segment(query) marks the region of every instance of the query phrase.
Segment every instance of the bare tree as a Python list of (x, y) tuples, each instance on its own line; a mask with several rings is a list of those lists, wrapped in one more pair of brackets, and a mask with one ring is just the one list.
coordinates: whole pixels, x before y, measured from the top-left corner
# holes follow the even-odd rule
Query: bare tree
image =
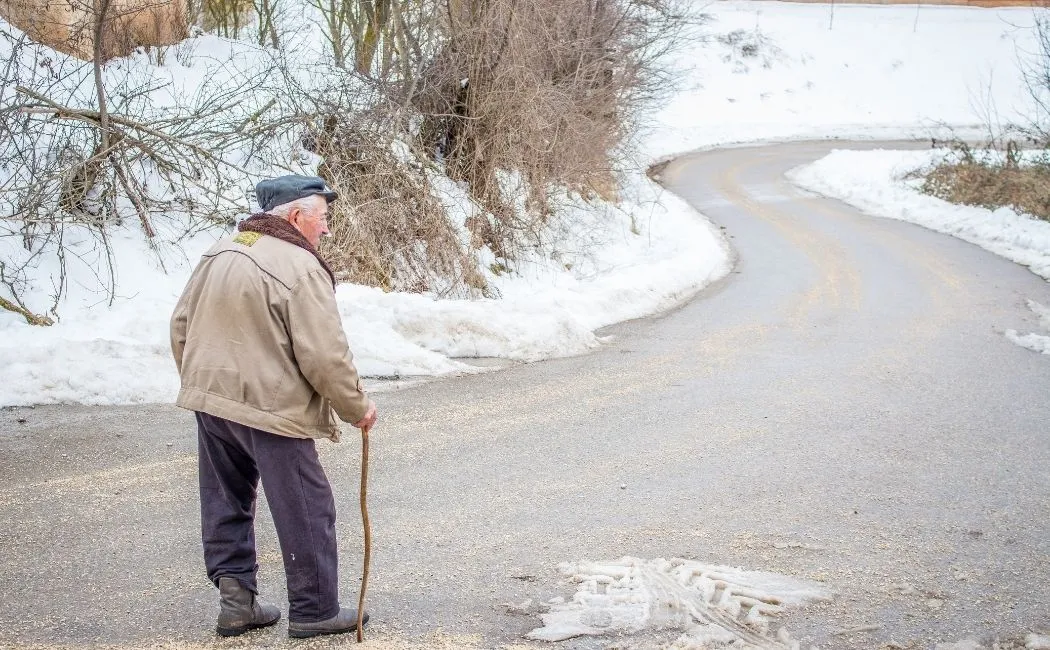
[[(99, 276), (111, 300), (115, 291), (108, 229), (133, 217), (163, 265), (157, 219), (164, 220), (165, 244), (205, 224), (225, 224), (247, 207), (244, 191), (254, 177), (242, 164), (259, 155), (272, 161), (280, 156), (268, 150), (279, 136), (281, 121), (270, 118), (277, 101), (264, 102), (267, 91), (251, 76), (235, 86), (211, 82), (179, 105), (159, 109), (151, 100), (160, 87), (154, 80), (131, 74), (114, 74), (118, 80), (107, 89), (103, 64), (56, 58), (9, 32), (0, 32), (14, 50), (0, 78), (0, 167), (8, 171), (0, 179), (0, 239), (17, 238), (22, 244), (15, 256), (0, 260), (0, 285), (7, 289), (6, 303), (29, 309), (20, 295), (26, 290), (30, 271), (45, 258), (55, 258), (64, 275), (67, 234), (73, 229), (81, 236), (95, 237), (102, 252)], [(64, 291), (63, 279), (53, 287), (52, 314)], [(171, 228), (182, 214), (182, 235)], [(262, 105), (244, 102), (250, 96)]]
[(218, 35), (228, 38), (239, 38), (243, 28), (247, 26), (255, 8), (252, 0), (201, 0), (199, 10), (200, 24), (206, 31), (215, 31)]
[(436, 18), (440, 10), (440, 3), (435, 0), (310, 0), (322, 16), (324, 37), (330, 48), (335, 66), (342, 68), (352, 67), (360, 76), (376, 79), (387, 79), (396, 74), (403, 80), (410, 79), (413, 70), (423, 59), (425, 51), (433, 42), (436, 32)]
[(1038, 11), (1035, 21), (1036, 48), (1034, 52), (1026, 53), (1021, 63), (1027, 88), (1033, 104), (1033, 112), (1024, 130), (1033, 142), (1044, 147), (1050, 146), (1050, 20), (1045, 9)]
[(280, 49), (280, 39), (278, 31), (278, 26), (282, 16), (282, 5), (280, 0), (252, 0), (253, 5), (257, 19), (257, 41), (259, 45), (268, 45), (275, 49)]

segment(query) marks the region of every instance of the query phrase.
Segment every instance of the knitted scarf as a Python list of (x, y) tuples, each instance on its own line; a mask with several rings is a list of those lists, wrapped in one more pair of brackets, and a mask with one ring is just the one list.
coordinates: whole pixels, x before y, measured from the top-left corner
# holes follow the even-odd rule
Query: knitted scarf
[(335, 285), (334, 273), (326, 261), (322, 258), (318, 252), (300, 232), (285, 219), (265, 213), (256, 213), (245, 219), (238, 224), (238, 231), (243, 232), (253, 232), (277, 238), (306, 250), (313, 255), (329, 275), (334, 289)]

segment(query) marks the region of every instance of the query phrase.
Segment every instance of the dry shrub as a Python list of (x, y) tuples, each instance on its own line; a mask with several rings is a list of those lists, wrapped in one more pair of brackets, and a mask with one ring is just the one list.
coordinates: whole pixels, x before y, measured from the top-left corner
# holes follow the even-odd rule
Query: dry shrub
[[(666, 89), (667, 78), (655, 61), (674, 44), (687, 19), (673, 8), (678, 0), (452, 0), (429, 5), (438, 13), (432, 20), (392, 20), (405, 34), (411, 25), (419, 32), (410, 41), (427, 47), (398, 47), (404, 58), (389, 65), (352, 70), (344, 65), (346, 83), (340, 88), (326, 74), (328, 88), (302, 94), (309, 105), (307, 147), (325, 159), (318, 172), (349, 200), (334, 204), (333, 237), (324, 248), (345, 279), (393, 290), (486, 293), (473, 250), (487, 245), (498, 257), (512, 259), (526, 247), (536, 246), (554, 208), (552, 199), (562, 187), (615, 199), (616, 152), (632, 129), (638, 108)], [(464, 185), (483, 210), (454, 225), (435, 194), (424, 165), (430, 156), (438, 163), (430, 173), (443, 173)], [(410, 140), (418, 150), (395, 155)], [(342, 0), (337, 6), (352, 8), (361, 2)], [(469, 244), (462, 239), (460, 226), (469, 231)], [(398, 42), (396, 30), (382, 42)], [(369, 98), (359, 90), (362, 84), (370, 86)], [(359, 55), (360, 43), (349, 37)]]
[(994, 209), (1005, 207), (1046, 220), (1050, 220), (1050, 160), (1045, 159), (1023, 162), (1016, 146), (1011, 143), (1004, 155), (993, 155), (989, 152), (975, 153), (967, 145), (959, 143), (955, 147), (957, 156), (936, 166), (926, 174), (922, 186), (922, 191), (933, 196), (955, 203)]
[(716, 40), (729, 51), (722, 57), (724, 62), (734, 64), (734, 72), (746, 73), (750, 70), (749, 62), (759, 62), (763, 68), (769, 69), (784, 56), (783, 52), (770, 37), (757, 29), (751, 30), (738, 29), (726, 34), (717, 36)]
[(365, 126), (370, 123), (360, 115), (330, 114), (311, 121), (316, 126), (308, 131), (306, 140), (312, 150), (325, 158), (317, 172), (344, 198), (332, 204), (329, 220), (332, 236), (323, 243), (322, 251), (342, 280), (379, 287), (388, 291), (435, 292), (442, 295), (465, 295), (485, 294), (485, 278), (478, 272), (476, 260), (460, 239), (443, 206), (436, 196), (425, 169), (409, 157), (394, 155), (397, 146), (390, 136), (390, 129)]
[[(498, 255), (513, 257), (515, 250), (528, 243), (550, 215), (549, 190), (557, 184), (590, 194), (612, 194), (616, 148), (625, 141), (637, 110), (666, 80), (654, 63), (665, 48), (673, 46), (685, 19), (668, 0), (450, 0), (445, 6), (446, 40), (419, 77), (413, 101), (426, 118), (419, 136), (424, 148), (445, 163), (449, 177), (467, 182), (475, 199), (491, 213), (494, 222), (477, 219), (470, 225), (474, 235), (485, 241)], [(514, 170), (522, 181), (519, 187), (508, 186), (503, 171)], [(513, 196), (526, 192), (525, 213), (514, 205)]]
[(931, 169), (918, 171), (913, 176), (922, 179), (921, 189), (925, 193), (954, 203), (994, 209), (1005, 207), (1045, 220), (1050, 220), (1050, 154), (1037, 157), (1022, 155), (1021, 146), (1012, 138), (1023, 137), (1027, 146), (1050, 150), (1050, 16), (1036, 12), (1034, 26), (1035, 50), (1019, 52), (1019, 62), (1031, 102), (1025, 124), (1011, 124), (1004, 128), (997, 123), (993, 108), (987, 109), (988, 141), (976, 147), (955, 136), (947, 142), (933, 141), (934, 146), (948, 146), (954, 154)]

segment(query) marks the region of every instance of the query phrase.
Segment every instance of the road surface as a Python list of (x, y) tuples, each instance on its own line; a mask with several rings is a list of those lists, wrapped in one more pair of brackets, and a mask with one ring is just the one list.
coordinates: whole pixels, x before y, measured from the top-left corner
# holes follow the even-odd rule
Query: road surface
[[(786, 183), (782, 173), (841, 145), (804, 143), (711, 151), (682, 158), (664, 170), (665, 182), (724, 229), (739, 259), (731, 275), (672, 313), (609, 328), (610, 342), (592, 354), (434, 382), (377, 396), (383, 419), (372, 437), (371, 513), (374, 533), (369, 635), (391, 646), (504, 648), (540, 623), (537, 616), (508, 610), (503, 604), (571, 595), (573, 588), (559, 581), (557, 563), (582, 559), (681, 557), (820, 580), (836, 592), (834, 601), (793, 611), (782, 620), (797, 640), (829, 648), (928, 647), (940, 640), (1007, 638), (1050, 628), (1050, 359), (1009, 343), (1002, 329), (1036, 329), (1026, 298), (1050, 304), (1050, 285), (1021, 267), (966, 243), (913, 225), (865, 216), (841, 203), (805, 194)], [(284, 625), (233, 641), (213, 640), (217, 596), (204, 577), (199, 548), (194, 429), (190, 415), (167, 405), (118, 408), (48, 407), (0, 410), (0, 645), (215, 646), (288, 645)], [(337, 493), (345, 604), (356, 600), (361, 542), (357, 505), (359, 444), (351, 429), (342, 445), (319, 444)], [(261, 505), (258, 529), (262, 590), (280, 604), (284, 597), (280, 557), (268, 512)], [(557, 644), (569, 650), (605, 647), (610, 641), (583, 638)], [(651, 648), (657, 637), (622, 638), (618, 647)]]

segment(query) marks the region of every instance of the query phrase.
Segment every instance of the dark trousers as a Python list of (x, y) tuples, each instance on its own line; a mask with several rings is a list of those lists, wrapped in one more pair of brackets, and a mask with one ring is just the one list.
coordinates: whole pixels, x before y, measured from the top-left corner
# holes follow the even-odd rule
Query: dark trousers
[(289, 621), (313, 622), (330, 618), (338, 613), (338, 563), (335, 524), (335, 505), (330, 485), (320, 464), (313, 440), (285, 437), (255, 429), (197, 411), (200, 491), (203, 549), (208, 576), (215, 584), (223, 576), (234, 577), (255, 593), (257, 565), (254, 529), (257, 486), (261, 478), (283, 555), (289, 603)]

